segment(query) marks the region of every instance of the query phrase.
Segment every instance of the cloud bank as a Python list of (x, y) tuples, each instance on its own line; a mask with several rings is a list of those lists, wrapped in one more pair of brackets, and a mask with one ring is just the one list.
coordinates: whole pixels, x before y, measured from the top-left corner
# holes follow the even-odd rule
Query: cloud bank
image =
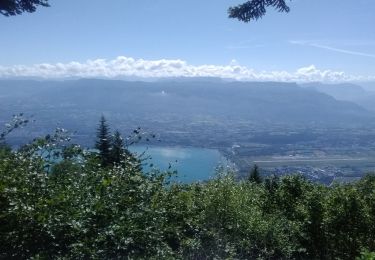
[(164, 59), (158, 60), (153, 60), (135, 59), (130, 57), (120, 56), (111, 60), (102, 59), (90, 60), (83, 62), (58, 63), (54, 64), (44, 63), (27, 66), (23, 65), (7, 66), (0, 66), (0, 78), (29, 77), (39, 77), (47, 79), (76, 78), (97, 78), (120, 79), (133, 77), (142, 78), (194, 77), (213, 77), (226, 78), (244, 81), (272, 81), (295, 82), (309, 82), (313, 81), (330, 82), (364, 81), (375, 80), (375, 76), (370, 77), (350, 75), (340, 71), (326, 70), (322, 70), (317, 68), (313, 65), (301, 68), (293, 72), (283, 71), (259, 71), (240, 65), (234, 61), (227, 65), (192, 65), (182, 60), (168, 60)]

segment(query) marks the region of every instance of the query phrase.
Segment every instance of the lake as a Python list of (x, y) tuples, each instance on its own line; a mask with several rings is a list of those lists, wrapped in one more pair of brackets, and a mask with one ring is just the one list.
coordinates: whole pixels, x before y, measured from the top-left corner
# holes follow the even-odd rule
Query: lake
[[(162, 170), (168, 170), (169, 166), (171, 166), (170, 170), (176, 170), (178, 173), (178, 180), (182, 182), (189, 183), (199, 181), (207, 180), (211, 177), (215, 176), (215, 169), (220, 165), (227, 164), (226, 159), (221, 155), (219, 151), (214, 149), (196, 148), (167, 147), (153, 146), (148, 147), (144, 146), (134, 146), (129, 148), (129, 150), (138, 154), (138, 155), (145, 151), (145, 156), (149, 156), (151, 158), (146, 162), (152, 163), (155, 168)], [(145, 168), (146, 172), (150, 166), (146, 166)]]

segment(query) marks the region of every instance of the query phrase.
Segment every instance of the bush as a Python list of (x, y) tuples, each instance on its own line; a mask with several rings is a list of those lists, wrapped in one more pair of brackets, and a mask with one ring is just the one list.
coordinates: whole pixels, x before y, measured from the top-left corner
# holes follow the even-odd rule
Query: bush
[(371, 259), (371, 251), (375, 251), (374, 239), (375, 207), (375, 177), (370, 175), (357, 183), (327, 187), (312, 183), (299, 176), (267, 179), (262, 183), (238, 182), (231, 173), (220, 173), (215, 179), (202, 183), (184, 184), (168, 182), (170, 174), (156, 171), (149, 173), (142, 172), (136, 164), (125, 163), (103, 168), (94, 155), (66, 156), (47, 170), (45, 159), (29, 151), (19, 152), (1, 149), (0, 157), (0, 258), (40, 259), (61, 258), (85, 259), (120, 258), (156, 258), (221, 259), (226, 258), (249, 259), (352, 259)]

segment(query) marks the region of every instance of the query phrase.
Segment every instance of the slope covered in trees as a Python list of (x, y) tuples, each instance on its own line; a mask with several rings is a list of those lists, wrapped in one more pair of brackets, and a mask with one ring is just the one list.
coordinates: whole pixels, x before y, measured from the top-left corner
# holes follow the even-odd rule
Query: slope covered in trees
[[(288, 176), (280, 179), (273, 177), (255, 182), (251, 180), (237, 182), (231, 172), (219, 171), (216, 178), (205, 183), (183, 184), (169, 182), (170, 173), (157, 171), (143, 172), (133, 162), (105, 166), (101, 164), (97, 153), (83, 152), (78, 147), (60, 146), (59, 131), (57, 135), (39, 139), (17, 151), (0, 148), (0, 259), (53, 259), (154, 258), (203, 259), (354, 259), (362, 254), (372, 257), (370, 251), (375, 251), (375, 175), (369, 175), (356, 183), (328, 187), (312, 183), (299, 176)], [(64, 160), (52, 162), (45, 157), (40, 156), (40, 152), (50, 148), (62, 150)]]

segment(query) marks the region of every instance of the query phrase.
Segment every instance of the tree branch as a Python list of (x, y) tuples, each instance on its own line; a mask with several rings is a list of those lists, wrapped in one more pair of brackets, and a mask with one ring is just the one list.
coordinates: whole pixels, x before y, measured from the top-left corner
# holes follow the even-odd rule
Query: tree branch
[(270, 7), (274, 7), (277, 11), (282, 12), (289, 12), (290, 10), (289, 6), (286, 4), (285, 0), (250, 0), (240, 5), (233, 7), (229, 7), (228, 12), (229, 18), (234, 18), (247, 23), (253, 20), (257, 20), (263, 17), (266, 13), (266, 8)]

